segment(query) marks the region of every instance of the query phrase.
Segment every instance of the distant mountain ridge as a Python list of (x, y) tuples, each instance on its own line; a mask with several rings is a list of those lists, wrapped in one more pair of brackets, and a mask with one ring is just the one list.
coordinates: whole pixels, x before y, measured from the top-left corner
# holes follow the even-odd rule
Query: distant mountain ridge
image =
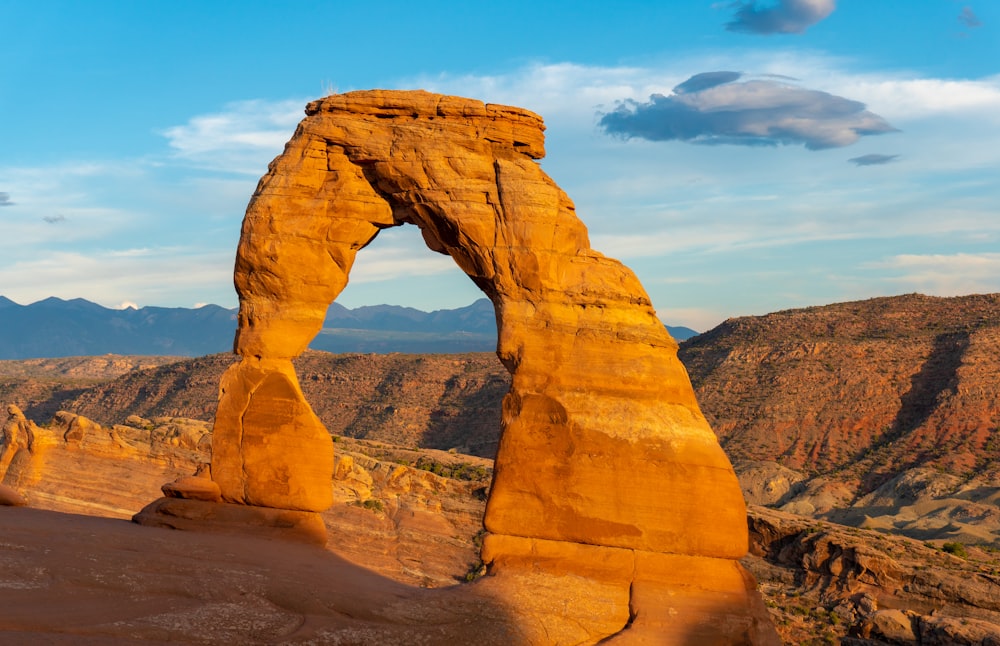
[[(80, 298), (68, 300), (51, 297), (26, 306), (0, 295), (0, 359), (18, 359), (105, 355), (103, 354), (199, 356), (230, 351), (237, 324), (237, 310), (208, 305), (198, 308), (143, 307), (138, 309), (110, 309)], [(309, 346), (314, 349), (337, 353), (351, 352), (372, 353), (450, 353), (495, 351), (497, 335), (494, 310), (490, 300), (483, 298), (466, 307), (425, 312), (412, 308), (389, 305), (364, 306), (352, 310), (336, 302), (329, 308), (323, 329)], [(697, 334), (688, 328), (666, 326), (676, 339), (683, 340)]]
[(114, 310), (80, 298), (68, 300), (51, 297), (24, 307), (0, 295), (0, 359), (14, 359), (113, 354), (195, 356), (224, 350), (231, 346), (236, 323), (236, 312), (212, 304), (196, 309), (154, 307)]

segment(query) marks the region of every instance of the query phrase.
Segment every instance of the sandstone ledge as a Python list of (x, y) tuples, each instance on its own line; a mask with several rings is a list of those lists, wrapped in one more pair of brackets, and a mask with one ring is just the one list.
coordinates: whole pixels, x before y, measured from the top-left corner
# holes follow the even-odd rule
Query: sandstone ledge
[(139, 525), (206, 532), (271, 536), (323, 546), (328, 542), (326, 528), (319, 513), (198, 500), (165, 497), (152, 502), (135, 515), (132, 520)]

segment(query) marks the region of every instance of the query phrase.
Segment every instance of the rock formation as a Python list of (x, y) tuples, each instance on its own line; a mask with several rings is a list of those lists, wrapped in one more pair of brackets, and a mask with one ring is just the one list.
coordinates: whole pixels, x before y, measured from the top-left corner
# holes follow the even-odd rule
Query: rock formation
[(498, 354), (514, 382), (503, 404), (503, 429), (486, 516), (483, 556), (493, 574), (481, 583), (533, 618), (538, 641), (595, 642), (615, 634), (621, 639), (662, 643), (761, 643), (776, 640), (750, 576), (736, 561), (747, 551), (745, 509), (736, 476), (699, 409), (676, 348), (632, 271), (590, 248), (587, 233), (571, 202), (534, 161), (544, 156), (542, 119), (526, 110), (419, 92), (370, 91), (331, 96), (307, 105), (307, 116), (260, 183), (244, 219), (234, 275), (241, 306), (234, 350), (242, 357), (222, 378), (214, 432), (211, 475), (228, 503), (319, 513), (331, 503), (332, 447), (328, 433), (304, 399), (291, 362), (320, 330), (327, 308), (345, 286), (356, 255), (382, 229), (407, 223), (418, 225), (429, 248), (452, 257), (493, 302), (498, 320)]
[[(105, 429), (64, 411), (35, 436), (41, 451), (13, 464), (7, 480), (21, 487), (45, 528), (3, 506), (27, 502), (16, 490), (0, 484), (0, 642), (45, 642), (70, 633), (79, 641), (150, 640), (177, 643), (438, 643), (527, 644), (538, 624), (529, 611), (552, 612), (552, 588), (576, 591), (572, 608), (607, 614), (576, 576), (556, 575), (521, 589), (520, 613), (508, 610), (518, 590), (498, 589), (492, 576), (471, 585), (454, 585), (483, 574), (477, 555), (491, 461), (443, 451), (420, 451), (369, 441), (338, 438), (333, 488), (335, 504), (321, 516), (333, 539), (326, 546), (338, 556), (290, 541), (260, 540), (261, 527), (247, 527), (241, 505), (219, 505), (202, 521), (225, 536), (202, 532), (146, 532), (118, 520), (102, 523), (98, 516), (124, 517), (147, 502), (164, 480), (164, 461), (174, 458), (176, 474), (192, 471), (183, 447), (207, 425), (194, 420), (131, 417), (127, 424)], [(740, 561), (755, 575), (784, 644), (833, 643), (853, 634), (844, 644), (918, 643), (889, 636), (919, 635), (919, 644), (989, 644), (1000, 632), (1000, 601), (996, 553), (968, 545), (965, 559), (923, 542), (752, 507), (748, 508), (752, 553)], [(171, 501), (214, 501), (220, 494), (205, 477), (181, 477), (164, 488)], [(272, 567), (299, 552), (300, 567), (291, 573)], [(69, 427), (88, 428), (80, 441), (63, 440)], [(196, 463), (209, 460), (210, 446), (199, 440)], [(109, 430), (133, 449), (112, 451)], [(232, 556), (253, 543), (259, 547), (238, 564)], [(40, 469), (40, 481), (25, 486), (25, 476)], [(82, 615), (79, 611), (81, 594), (93, 600)], [(359, 584), (371, 593), (358, 607)], [(75, 513), (43, 515), (43, 508)], [(302, 606), (303, 594), (311, 597), (312, 608)], [(363, 581), (350, 572), (368, 572)], [(186, 520), (173, 516), (174, 527)]]
[(133, 416), (124, 424), (104, 427), (82, 416), (66, 411), (58, 411), (48, 423), (40, 427), (30, 420), (26, 421), (34, 436), (32, 451), (20, 451), (0, 483), (23, 495), (32, 506), (73, 514), (92, 514), (120, 518), (131, 518), (135, 513), (137, 501), (148, 501), (162, 482), (201, 470), (206, 471), (211, 436), (209, 424), (200, 421), (175, 418), (148, 420)]
[(13, 404), (7, 406), (8, 418), (0, 430), (0, 439), (2, 443), (0, 447), (0, 483), (2, 483), (13, 460), (20, 453), (24, 451), (29, 453), (33, 452), (35, 440), (34, 424), (28, 421), (19, 407)]

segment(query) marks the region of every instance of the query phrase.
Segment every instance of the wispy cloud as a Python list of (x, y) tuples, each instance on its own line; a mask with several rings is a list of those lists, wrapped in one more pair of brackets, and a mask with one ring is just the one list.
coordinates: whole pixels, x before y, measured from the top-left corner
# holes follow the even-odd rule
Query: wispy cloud
[(835, 9), (835, 0), (779, 0), (777, 4), (769, 6), (755, 0), (743, 2), (736, 2), (731, 5), (736, 8), (733, 20), (725, 24), (728, 30), (762, 35), (777, 34), (799, 34), (804, 32), (811, 26), (828, 17)]
[(230, 103), (221, 112), (192, 117), (187, 123), (166, 129), (163, 133), (177, 156), (201, 167), (231, 172), (261, 175), (268, 162), (281, 151), (285, 142), (289, 139), (296, 125), (304, 116), (303, 110), (307, 99), (293, 99), (274, 102), (255, 100)]
[(855, 164), (857, 166), (863, 166), (882, 165), (890, 163), (899, 158), (899, 155), (889, 155), (872, 153), (848, 159), (848, 162)]
[(801, 144), (812, 150), (845, 146), (855, 142), (862, 136), (894, 132), (894, 128), (878, 115), (866, 110), (863, 103), (820, 91), (803, 88), (769, 78), (736, 82), (743, 77), (742, 73), (722, 71), (697, 74), (673, 88), (672, 95), (653, 94), (648, 102), (624, 101), (613, 111), (603, 115), (599, 123), (607, 133), (625, 138), (637, 137), (653, 141), (676, 140), (702, 144), (777, 145)]
[[(28, 303), (50, 296), (65, 298), (81, 297), (114, 308), (121, 303), (138, 303), (162, 306), (192, 306), (188, 295), (194, 292), (209, 296), (213, 302), (232, 305), (236, 299), (232, 284), (232, 260), (210, 250), (196, 248), (165, 247), (159, 248), (128, 250), (119, 252), (51, 251), (40, 257), (0, 266), (0, 285), (4, 285), (4, 295), (17, 302)], [(185, 271), (177, 271), (178, 266), (183, 266)]]
[(930, 295), (949, 295), (979, 293), (989, 293), (1000, 291), (1000, 253), (958, 253), (954, 254), (900, 254), (879, 262), (869, 264), (872, 268), (891, 271), (897, 274), (888, 280), (906, 290), (913, 289)]
[(14, 204), (10, 199), (10, 195), (5, 192), (0, 192), (0, 207), (6, 206), (10, 206)]
[(832, 85), (860, 97), (876, 110), (890, 115), (894, 118), (916, 119), (949, 114), (956, 115), (963, 114), (981, 116), (995, 121), (1000, 104), (1000, 75), (977, 80), (924, 78), (903, 78), (893, 75), (863, 75), (849, 76), (834, 72), (834, 78), (829, 79)]
[(57, 215), (51, 215), (43, 216), (42, 219), (45, 222), (49, 224), (54, 224), (66, 221), (66, 216), (59, 214)]
[(983, 24), (970, 6), (964, 6), (960, 15), (958, 16), (958, 20), (967, 27), (972, 28), (980, 27)]

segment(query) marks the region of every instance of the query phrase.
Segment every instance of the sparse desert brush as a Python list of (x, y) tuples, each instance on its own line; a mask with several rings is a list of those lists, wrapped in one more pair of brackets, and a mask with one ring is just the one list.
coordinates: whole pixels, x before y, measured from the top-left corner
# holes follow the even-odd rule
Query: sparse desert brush
[(945, 552), (949, 553), (964, 559), (968, 559), (968, 554), (964, 544), (960, 542), (947, 542), (942, 545), (941, 549)]

